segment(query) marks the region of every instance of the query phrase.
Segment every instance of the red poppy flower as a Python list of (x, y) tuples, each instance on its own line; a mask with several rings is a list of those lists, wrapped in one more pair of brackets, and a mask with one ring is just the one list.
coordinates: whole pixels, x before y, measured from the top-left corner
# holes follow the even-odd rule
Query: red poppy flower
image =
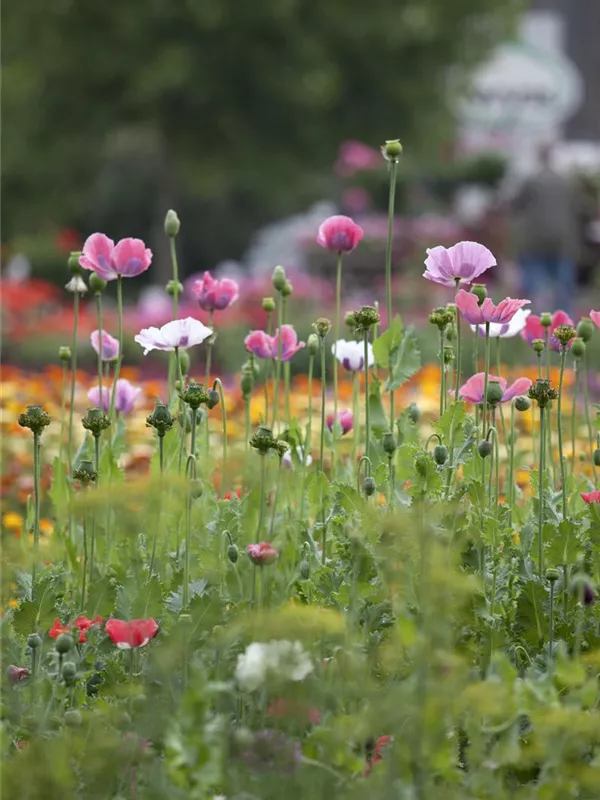
[(70, 628), (61, 624), (58, 618), (55, 619), (53, 626), (48, 632), (49, 636), (53, 639), (57, 638), (63, 634), (70, 634), (71, 632)]
[(364, 769), (364, 776), (368, 777), (371, 773), (373, 766), (379, 763), (383, 760), (383, 753), (386, 745), (387, 745), (393, 741), (393, 737), (388, 735), (380, 736), (373, 749), (372, 753), (367, 756), (367, 760)]
[(247, 545), (246, 550), (252, 562), (258, 566), (265, 566), (275, 561), (278, 557), (278, 551), (269, 543), (264, 541), (259, 543)]
[(102, 617), (98, 616), (92, 620), (84, 616), (78, 616), (73, 623), (73, 627), (77, 628), (80, 632), (79, 643), (86, 643), (86, 638), (85, 633), (94, 625), (98, 624), (98, 625), (102, 624)]
[(581, 496), (584, 501), (589, 504), (596, 503), (600, 503), (600, 490), (598, 490), (588, 493), (581, 493)]
[(158, 625), (154, 619), (137, 619), (129, 622), (112, 618), (106, 622), (105, 630), (115, 645), (121, 649), (128, 649), (145, 646), (151, 639), (155, 637), (159, 630)]
[(230, 500), (235, 496), (239, 499), (241, 499), (242, 493), (242, 492), (241, 488), (237, 488), (234, 492), (226, 492), (223, 496), (223, 500)]

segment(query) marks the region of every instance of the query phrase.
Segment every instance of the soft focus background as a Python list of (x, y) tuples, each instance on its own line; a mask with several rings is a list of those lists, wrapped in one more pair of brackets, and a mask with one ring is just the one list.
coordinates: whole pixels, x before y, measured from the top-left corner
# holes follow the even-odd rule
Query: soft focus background
[[(314, 244), (319, 222), (335, 211), (352, 215), (366, 230), (363, 245), (345, 261), (344, 310), (382, 297), (388, 173), (378, 148), (385, 139), (400, 137), (404, 147), (398, 192), (394, 266), (397, 307), (408, 319), (425, 318), (431, 306), (451, 298), (420, 279), (425, 248), (470, 237), (489, 245), (502, 265), (490, 279), (516, 297), (523, 287), (513, 236), (515, 214), (510, 202), (525, 177), (536, 171), (539, 146), (552, 142), (555, 169), (571, 177), (578, 188), (576, 262), (578, 294), (570, 310), (575, 316), (598, 303), (600, 134), (600, 4), (595, 0), (370, 0), (252, 0), (131, 0), (120, 4), (69, 0), (33, 0), (4, 7), (3, 99), (2, 312), (5, 360), (33, 366), (57, 359), (57, 346), (71, 342), (71, 297), (64, 292), (67, 256), (93, 231), (143, 238), (155, 253), (152, 268), (141, 278), (127, 282), (127, 333), (170, 320), (170, 302), (162, 289), (172, 273), (163, 223), (166, 209), (175, 207), (183, 224), (176, 244), (187, 289), (182, 310), (206, 321), (189, 290), (191, 278), (206, 269), (241, 280), (243, 294), (234, 308), (217, 316), (216, 364), (225, 371), (236, 371), (243, 357), (242, 334), (265, 323), (259, 300), (270, 292), (269, 276), (275, 264), (283, 263), (295, 286), (289, 312), (304, 336), (312, 319), (330, 310), (333, 258)], [(92, 299), (83, 300), (80, 364), (94, 368), (87, 336), (97, 326)], [(108, 329), (114, 334), (114, 292), (111, 286), (105, 296)], [(130, 364), (143, 360), (139, 348), (130, 345), (125, 355)], [(424, 344), (425, 357), (435, 355), (434, 341)]]

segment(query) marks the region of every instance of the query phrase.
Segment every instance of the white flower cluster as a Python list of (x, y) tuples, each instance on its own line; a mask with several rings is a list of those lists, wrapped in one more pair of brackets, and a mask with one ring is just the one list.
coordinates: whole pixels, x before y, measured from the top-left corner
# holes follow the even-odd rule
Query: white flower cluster
[(310, 658), (299, 641), (292, 642), (288, 640), (277, 640), (264, 643), (254, 642), (249, 645), (243, 654), (239, 655), (235, 672), (236, 678), (241, 687), (249, 691), (256, 690), (267, 681), (270, 675), (293, 681), (301, 681), (313, 671), (313, 665)]

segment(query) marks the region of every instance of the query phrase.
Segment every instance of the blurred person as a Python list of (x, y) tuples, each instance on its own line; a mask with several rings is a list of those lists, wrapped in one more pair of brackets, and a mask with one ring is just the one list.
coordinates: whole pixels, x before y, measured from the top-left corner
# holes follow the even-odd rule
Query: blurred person
[(575, 185), (568, 177), (558, 173), (553, 167), (553, 148), (549, 143), (540, 147), (538, 154), (539, 166), (536, 172), (522, 183), (511, 203), (516, 223), (516, 235), (517, 257), (521, 271), (524, 295), (539, 309), (553, 310), (557, 308), (568, 310), (573, 305), (576, 288), (576, 262), (580, 248), (579, 195)]

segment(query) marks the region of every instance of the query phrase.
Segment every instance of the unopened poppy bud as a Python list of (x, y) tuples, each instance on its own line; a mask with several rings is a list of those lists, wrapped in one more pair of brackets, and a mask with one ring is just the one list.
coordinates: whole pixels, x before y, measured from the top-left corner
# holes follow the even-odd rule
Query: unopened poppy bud
[(189, 482), (189, 490), (190, 496), (194, 499), (198, 499), (202, 496), (203, 492), (203, 488), (202, 483), (199, 479), (191, 479)]
[(42, 640), (40, 636), (36, 633), (37, 634), (32, 634), (28, 636), (27, 641), (27, 645), (33, 650), (39, 648), (42, 644)]
[(572, 339), (571, 350), (574, 357), (578, 359), (583, 357), (585, 355), (586, 347), (584, 340), (580, 337)]
[(540, 323), (543, 327), (548, 328), (552, 325), (552, 316), (550, 312), (543, 312), (540, 316)]
[(484, 439), (479, 442), (478, 447), (478, 451), (481, 458), (485, 458), (491, 454), (492, 450), (492, 444), (488, 440)]
[(208, 398), (206, 404), (208, 409), (213, 409), (219, 403), (220, 397), (219, 392), (214, 389), (210, 389), (207, 394)]
[(586, 343), (591, 340), (594, 330), (594, 325), (590, 317), (583, 317), (579, 322), (576, 329), (577, 335)]
[(323, 339), (328, 334), (331, 329), (332, 325), (331, 321), (327, 318), (321, 317), (314, 322), (312, 326), (313, 330), (317, 335)]
[(543, 340), (539, 339), (534, 339), (532, 342), (532, 347), (535, 353), (541, 355), (545, 348), (545, 344)]
[(66, 685), (72, 685), (74, 682), (76, 677), (77, 671), (76, 665), (72, 662), (65, 662), (62, 667), (62, 677)]
[(514, 406), (517, 411), (521, 412), (525, 412), (531, 408), (531, 402), (529, 398), (524, 396), (518, 396), (514, 402)]
[(179, 232), (180, 228), (180, 221), (177, 214), (173, 209), (169, 209), (166, 214), (164, 224), (164, 228), (165, 234), (169, 237), (176, 237)]
[(189, 374), (190, 362), (190, 358), (189, 354), (187, 350), (182, 350), (178, 352), (178, 359), (181, 370), (182, 375), (186, 376)]
[(364, 477), (363, 486), (363, 491), (367, 497), (372, 496), (376, 490), (376, 485), (375, 480), (370, 476)]
[(559, 578), (559, 573), (558, 569), (554, 568), (548, 568), (545, 573), (546, 580), (552, 583), (556, 582)]
[(239, 554), (238, 549), (236, 545), (232, 543), (228, 546), (227, 551), (227, 555), (230, 562), (234, 565), (238, 560)]
[(292, 283), (288, 280), (287, 279), (282, 290), (281, 291), (282, 296), (284, 297), (288, 297), (292, 295), (293, 291), (293, 287)]
[(308, 337), (306, 343), (309, 356), (314, 356), (318, 353), (319, 349), (319, 338), (315, 333), (311, 333)]
[(68, 268), (73, 275), (78, 276), (82, 274), (82, 268), (79, 262), (79, 260), (82, 254), (80, 251), (72, 251), (69, 256), (67, 264), (68, 264)]
[(386, 140), (384, 144), (381, 147), (381, 152), (385, 159), (391, 162), (397, 162), (397, 161), (403, 150), (402, 146), (398, 138), (394, 140)]
[(503, 391), (501, 386), (499, 382), (495, 381), (490, 381), (487, 388), (486, 398), (488, 404), (494, 406), (502, 400), (503, 395)]
[(478, 299), (478, 305), (481, 306), (488, 295), (487, 288), (484, 284), (473, 284), (470, 289), (471, 293), (475, 295)]
[(419, 420), (421, 416), (421, 411), (418, 405), (414, 402), (409, 405), (407, 412), (409, 419), (416, 424)]
[(70, 362), (72, 355), (70, 347), (66, 346), (61, 346), (58, 351), (59, 355), (59, 359), (64, 362)]
[(596, 466), (600, 466), (600, 449), (596, 448), (593, 452), (593, 458), (592, 456), (593, 464)]
[(382, 445), (384, 450), (389, 456), (393, 455), (397, 448), (396, 440), (392, 432), (385, 432), (382, 437)]
[(184, 290), (183, 284), (178, 281), (170, 280), (165, 287), (167, 294), (173, 298), (176, 294), (178, 298), (183, 292)]
[(274, 289), (279, 292), (282, 292), (285, 286), (287, 279), (285, 271), (282, 266), (276, 266), (273, 271), (272, 276), (272, 281)]
[(266, 297), (262, 299), (262, 307), (265, 312), (270, 313), (275, 312), (276, 304), (274, 298), (270, 297)]
[(56, 651), (60, 654), (63, 655), (71, 651), (74, 645), (74, 641), (72, 636), (67, 633), (63, 633), (56, 639), (55, 646)]
[(299, 569), (299, 573), (302, 579), (307, 580), (310, 575), (310, 563), (306, 560), (300, 561)]
[(101, 294), (105, 289), (107, 285), (107, 282), (99, 276), (96, 272), (92, 271), (89, 278), (89, 285), (91, 290), (96, 294)]
[(434, 449), (433, 454), (434, 460), (439, 466), (443, 466), (446, 462), (448, 456), (448, 452), (447, 448), (443, 445), (437, 445)]
[(243, 396), (247, 397), (251, 394), (253, 389), (254, 383), (253, 375), (248, 371), (244, 370), (242, 373), (240, 384), (241, 391)]
[(73, 728), (77, 728), (81, 727), (82, 723), (82, 716), (80, 711), (76, 709), (68, 709), (65, 713), (64, 718), (65, 724), (69, 727)]

